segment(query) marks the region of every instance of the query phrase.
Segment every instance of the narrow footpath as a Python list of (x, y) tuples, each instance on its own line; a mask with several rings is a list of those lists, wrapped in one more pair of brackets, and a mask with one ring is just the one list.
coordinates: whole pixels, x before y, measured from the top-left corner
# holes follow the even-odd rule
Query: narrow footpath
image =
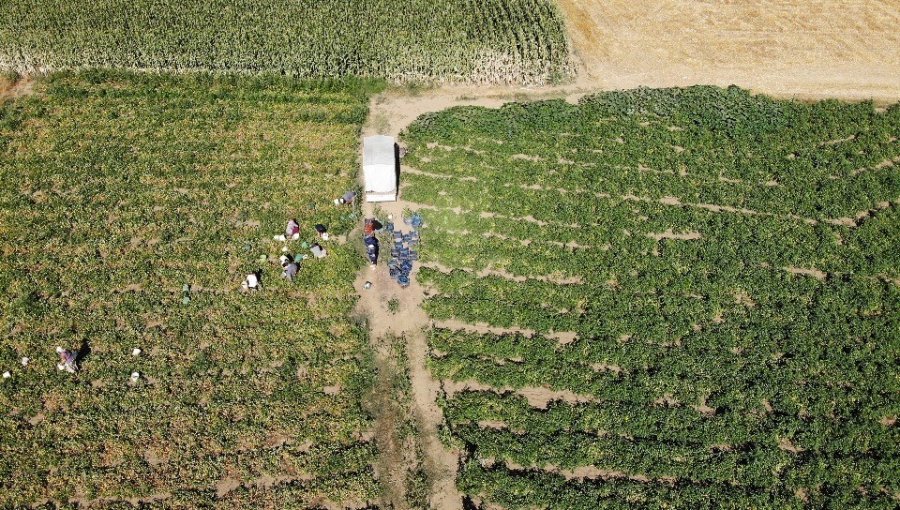
[[(463, 498), (455, 483), (461, 453), (446, 448), (437, 434), (444, 418), (436, 399), (442, 390), (440, 381), (434, 379), (427, 367), (429, 318), (421, 306), (425, 296), (424, 291), (417, 281), (419, 262), (414, 264), (410, 286), (402, 288), (390, 278), (384, 257), (389, 254), (390, 246), (383, 243), (379, 266), (373, 270), (367, 265), (359, 273), (355, 285), (360, 298), (356, 311), (368, 320), (370, 344), (374, 353), (377, 372), (372, 407), (376, 422), (375, 438), (379, 451), (376, 474), (384, 486), (383, 505), (398, 509), (429, 507), (438, 510), (462, 510)], [(401, 131), (422, 114), (461, 105), (473, 105), (496, 108), (510, 101), (526, 97), (531, 100), (558, 97), (574, 103), (586, 92), (576, 85), (558, 87), (523, 88), (513, 87), (483, 89), (472, 87), (448, 87), (427, 91), (420, 95), (410, 95), (402, 90), (388, 91), (371, 98), (369, 120), (363, 130), (362, 137), (384, 133), (398, 138)], [(419, 205), (403, 200), (403, 164), (401, 159), (400, 194), (398, 201), (378, 204), (367, 203), (361, 196), (363, 217), (377, 216), (383, 223), (390, 214), (397, 229), (407, 232), (412, 229), (402, 221), (404, 209), (416, 210)], [(410, 475), (418, 469), (423, 469), (428, 479), (427, 502), (418, 501), (409, 482)], [(407, 395), (396, 392), (396, 380), (408, 374), (410, 386)], [(414, 424), (415, 432), (413, 439), (404, 438), (401, 429), (405, 423)], [(399, 362), (395, 345), (397, 341), (404, 342), (405, 354)], [(399, 401), (405, 397), (409, 399), (406, 408)], [(373, 283), (369, 289), (364, 288), (367, 281)], [(364, 185), (360, 171), (360, 186)]]
[[(390, 381), (407, 370), (410, 378), (410, 417), (398, 416), (390, 402), (377, 402), (376, 419), (376, 438), (382, 458), (378, 465), (378, 476), (387, 487), (387, 497), (395, 508), (406, 508), (404, 483), (414, 461), (403, 454), (409, 448), (400, 441), (398, 428), (405, 419), (411, 419), (417, 429), (417, 437), (424, 455), (424, 468), (431, 486), (430, 507), (437, 509), (462, 509), (462, 498), (455, 485), (459, 454), (445, 448), (438, 438), (438, 428), (444, 418), (436, 402), (440, 387), (439, 382), (433, 379), (426, 366), (428, 317), (420, 306), (425, 294), (415, 279), (418, 268), (414, 267), (410, 285), (404, 289), (391, 279), (383, 259), (375, 270), (367, 266), (357, 275), (356, 288), (360, 296), (358, 308), (368, 319), (370, 337), (378, 370), (376, 401), (385, 398), (384, 390), (390, 387)], [(381, 221), (392, 214), (397, 228), (410, 229), (402, 221), (403, 201), (379, 205)], [(409, 367), (398, 366), (395, 359), (389, 359), (393, 352), (389, 338), (403, 338)], [(371, 217), (375, 213), (373, 204), (363, 203), (364, 216)], [(364, 288), (367, 281), (373, 283), (369, 289)], [(395, 312), (388, 308), (393, 300)], [(383, 257), (390, 248), (383, 247)]]

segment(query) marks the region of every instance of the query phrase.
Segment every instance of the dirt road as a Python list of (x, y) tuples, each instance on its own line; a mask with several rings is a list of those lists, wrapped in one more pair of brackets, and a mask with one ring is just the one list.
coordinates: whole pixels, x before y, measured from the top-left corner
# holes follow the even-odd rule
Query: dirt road
[[(455, 485), (459, 454), (445, 448), (438, 436), (438, 427), (443, 421), (443, 414), (435, 402), (441, 389), (439, 382), (432, 378), (426, 366), (428, 350), (425, 328), (429, 327), (429, 318), (421, 306), (425, 294), (414, 278), (419, 267), (414, 268), (411, 286), (402, 288), (390, 278), (383, 259), (376, 269), (363, 268), (358, 276), (356, 286), (360, 296), (358, 309), (368, 317), (370, 338), (378, 367), (392, 367), (391, 360), (385, 358), (390, 352), (384, 348), (384, 338), (391, 334), (405, 337), (411, 390), (411, 412), (413, 420), (418, 426), (418, 438), (425, 456), (424, 467), (431, 485), (430, 507), (439, 510), (457, 510), (462, 508), (462, 497)], [(409, 457), (390, 441), (379, 441), (381, 461), (378, 465), (378, 476), (387, 486), (389, 504), (398, 509), (408, 508), (403, 496), (405, 475), (414, 467), (409, 465)], [(411, 228), (402, 224), (402, 212), (409, 204), (400, 199), (396, 202), (378, 204), (380, 220), (385, 221), (390, 213), (399, 228), (406, 232)], [(395, 436), (400, 420), (384, 414), (376, 414), (377, 435)], [(374, 216), (376, 206), (364, 201), (363, 212), (366, 217)], [(388, 302), (393, 299), (397, 300), (398, 308), (395, 313), (389, 310)], [(379, 372), (378, 379), (397, 375), (382, 372), (383, 368)], [(369, 126), (364, 134), (375, 134), (375, 129)], [(368, 289), (364, 288), (366, 281), (374, 284)], [(389, 444), (387, 450), (380, 445)], [(404, 368), (393, 365), (398, 371)]]

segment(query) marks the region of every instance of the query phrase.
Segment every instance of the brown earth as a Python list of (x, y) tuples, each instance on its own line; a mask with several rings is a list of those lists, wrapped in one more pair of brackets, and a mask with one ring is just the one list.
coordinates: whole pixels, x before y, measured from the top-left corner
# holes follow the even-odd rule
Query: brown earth
[[(402, 288), (390, 278), (386, 265), (380, 263), (376, 270), (366, 267), (361, 270), (356, 281), (356, 288), (360, 296), (358, 308), (368, 319), (370, 339), (375, 353), (376, 363), (380, 368), (391, 365), (382, 346), (384, 337), (390, 334), (405, 336), (411, 386), (411, 411), (418, 426), (418, 432), (425, 458), (425, 468), (431, 485), (430, 508), (453, 510), (462, 508), (462, 497), (455, 485), (460, 453), (446, 448), (439, 439), (438, 428), (443, 421), (443, 413), (436, 403), (441, 384), (432, 377), (426, 366), (428, 346), (425, 332), (429, 325), (429, 319), (420, 305), (425, 296), (422, 288), (416, 281), (414, 269), (410, 287)], [(380, 452), (379, 479), (386, 481), (388, 493), (401, 494), (404, 490), (399, 485), (411, 467), (401, 460), (404, 456), (394, 448), (403, 447), (388, 440), (378, 443), (390, 445), (388, 449)], [(399, 228), (403, 228), (401, 218), (406, 202), (398, 202), (378, 204), (383, 222), (390, 213)], [(375, 417), (379, 435), (389, 437), (399, 421), (398, 417), (384, 414)], [(375, 205), (363, 202), (363, 213), (367, 218), (375, 214)], [(392, 314), (386, 303), (395, 298), (399, 304), (397, 312)], [(405, 501), (389, 500), (391, 506), (405, 508)], [(381, 372), (378, 377), (391, 377), (395, 374)], [(373, 134), (374, 130), (368, 126), (364, 134)], [(365, 282), (372, 282), (372, 288), (365, 289)]]
[(32, 93), (35, 85), (35, 80), (30, 77), (24, 77), (6, 78), (0, 75), (0, 103), (8, 99), (15, 99)]

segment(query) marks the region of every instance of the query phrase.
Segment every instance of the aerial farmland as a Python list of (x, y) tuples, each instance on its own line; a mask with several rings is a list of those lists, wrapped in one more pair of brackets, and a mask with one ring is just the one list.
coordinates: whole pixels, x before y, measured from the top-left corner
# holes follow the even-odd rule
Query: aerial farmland
[[(900, 501), (900, 211), (900, 9), (892, 2), (607, 2), (559, 0), (123, 2), (78, 3), (9, 0), (0, 9), (0, 508), (594, 509), (599, 508), (896, 508)], [(367, 161), (370, 141), (378, 140), (399, 171), (389, 193), (374, 194)]]

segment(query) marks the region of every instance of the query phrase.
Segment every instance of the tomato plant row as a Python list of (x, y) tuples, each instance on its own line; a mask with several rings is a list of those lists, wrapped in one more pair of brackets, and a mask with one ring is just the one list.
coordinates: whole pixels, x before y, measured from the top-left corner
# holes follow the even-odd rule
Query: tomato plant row
[[(474, 497), (509, 508), (705, 507), (891, 506), (898, 491), (897, 381), (889, 375), (900, 358), (896, 336), (900, 326), (900, 245), (899, 106), (877, 111), (871, 104), (805, 103), (775, 100), (733, 89), (697, 88), (600, 93), (573, 105), (558, 101), (506, 105), (498, 109), (461, 107), (420, 117), (406, 132), (407, 164), (419, 171), (404, 177), (404, 198), (426, 206), (420, 281), (429, 292), (423, 308), (439, 323), (431, 330), (429, 367), (437, 378), (472, 385), (443, 398), (445, 439), (467, 453), (459, 487)], [(491, 326), (508, 333), (476, 333), (458, 328), (453, 321)], [(551, 401), (545, 409), (529, 399), (543, 392)]]

